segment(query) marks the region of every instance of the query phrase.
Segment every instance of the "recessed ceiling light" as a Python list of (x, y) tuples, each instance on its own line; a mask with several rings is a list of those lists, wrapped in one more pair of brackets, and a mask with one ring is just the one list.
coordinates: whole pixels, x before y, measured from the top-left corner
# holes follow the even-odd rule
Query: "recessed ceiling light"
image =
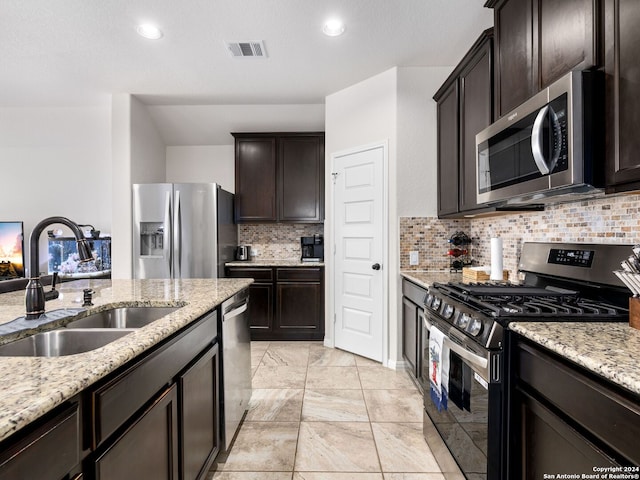
[(325, 35), (330, 36), (338, 36), (344, 33), (345, 29), (345, 24), (340, 20), (336, 19), (332, 19), (327, 21), (324, 25), (322, 30)]
[(145, 38), (155, 40), (159, 39), (163, 37), (163, 32), (159, 28), (154, 25), (150, 24), (141, 24), (137, 26), (136, 30), (138, 34)]

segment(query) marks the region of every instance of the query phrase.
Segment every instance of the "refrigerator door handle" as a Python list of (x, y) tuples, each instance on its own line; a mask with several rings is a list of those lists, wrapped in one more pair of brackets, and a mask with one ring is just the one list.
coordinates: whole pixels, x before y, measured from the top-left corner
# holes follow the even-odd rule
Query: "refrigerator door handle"
[(167, 262), (170, 276), (172, 276), (173, 272), (172, 263), (173, 265), (173, 260), (171, 244), (172, 233), (171, 212), (171, 192), (166, 192), (165, 197), (165, 206), (164, 210), (165, 212), (164, 218), (163, 243), (164, 243), (163, 248)]
[(174, 249), (174, 271), (173, 278), (181, 278), (182, 247), (182, 227), (181, 214), (180, 195), (180, 191), (176, 190), (175, 194), (174, 217), (173, 227), (174, 229), (173, 233), (174, 243), (173, 241)]

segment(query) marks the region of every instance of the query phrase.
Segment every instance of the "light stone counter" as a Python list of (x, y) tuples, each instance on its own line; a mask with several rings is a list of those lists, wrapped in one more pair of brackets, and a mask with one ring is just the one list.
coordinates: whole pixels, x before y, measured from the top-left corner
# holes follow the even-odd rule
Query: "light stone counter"
[[(75, 395), (124, 364), (200, 317), (236, 293), (246, 288), (253, 282), (249, 279), (200, 279), (160, 280), (82, 280), (60, 284), (61, 299), (46, 302), (47, 311), (65, 308), (78, 308), (82, 304), (75, 301), (82, 298), (82, 290), (87, 287), (94, 290), (92, 312), (120, 306), (182, 306), (178, 310), (105, 346), (86, 353), (53, 358), (37, 357), (0, 357), (0, 381), (2, 388), (0, 399), (0, 440), (4, 439)], [(0, 294), (0, 322), (6, 329), (8, 322), (24, 314), (24, 291)], [(52, 327), (45, 325), (39, 328), (48, 329)], [(65, 322), (57, 321), (58, 326)]]
[(299, 259), (272, 259), (268, 260), (235, 261), (226, 263), (225, 266), (230, 267), (309, 267), (324, 266), (324, 262), (303, 262)]
[(418, 271), (402, 270), (400, 275), (410, 281), (426, 289), (428, 289), (433, 283), (462, 282), (462, 273), (455, 273), (447, 271)]
[(640, 330), (633, 329), (626, 323), (600, 323), (586, 322), (582, 323), (564, 322), (515, 322), (508, 325), (511, 330), (521, 335), (602, 377), (639, 395), (640, 395), (640, 370), (637, 365), (640, 358)]

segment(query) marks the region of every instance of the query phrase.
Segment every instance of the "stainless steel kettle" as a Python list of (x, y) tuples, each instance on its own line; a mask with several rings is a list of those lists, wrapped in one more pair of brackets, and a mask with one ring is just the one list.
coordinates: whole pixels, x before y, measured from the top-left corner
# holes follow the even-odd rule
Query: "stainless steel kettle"
[(236, 249), (236, 259), (240, 261), (246, 261), (250, 260), (250, 256), (251, 248), (249, 245), (239, 245)]

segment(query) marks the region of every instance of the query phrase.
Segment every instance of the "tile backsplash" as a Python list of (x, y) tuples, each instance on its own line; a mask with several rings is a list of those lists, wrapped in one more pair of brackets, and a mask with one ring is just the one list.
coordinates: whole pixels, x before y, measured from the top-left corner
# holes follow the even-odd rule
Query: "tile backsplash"
[(239, 244), (246, 244), (259, 251), (256, 259), (263, 260), (299, 259), (301, 256), (300, 237), (305, 236), (312, 236), (316, 234), (323, 234), (324, 228), (324, 224), (238, 224), (238, 238)]
[[(512, 213), (500, 216), (459, 220), (440, 220), (436, 218), (400, 217), (401, 270), (448, 269), (449, 260), (446, 254), (448, 247), (447, 239), (458, 230), (462, 230), (472, 238), (472, 255), (475, 265), (490, 265), (490, 237), (499, 237), (503, 238), (503, 256), (504, 268), (509, 270), (511, 280), (516, 278), (518, 261), (522, 243), (526, 241), (537, 242), (610, 243), (629, 244), (640, 243), (640, 194), (609, 196), (591, 200), (547, 206), (543, 212)], [(409, 252), (413, 250), (419, 250), (420, 264), (416, 266), (409, 266)]]

